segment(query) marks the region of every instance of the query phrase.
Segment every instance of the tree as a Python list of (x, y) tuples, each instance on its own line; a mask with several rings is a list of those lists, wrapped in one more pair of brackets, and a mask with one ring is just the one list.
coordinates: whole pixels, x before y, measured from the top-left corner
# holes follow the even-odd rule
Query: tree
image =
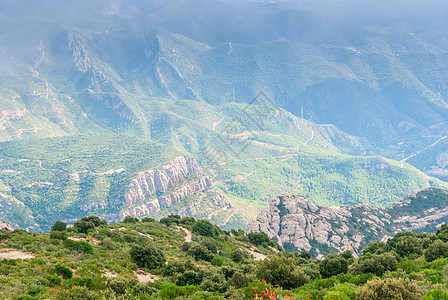
[(204, 236), (215, 236), (219, 235), (219, 229), (211, 223), (209, 221), (203, 220), (199, 220), (193, 225), (192, 229), (194, 233)]
[(271, 240), (269, 239), (268, 235), (264, 232), (252, 232), (248, 234), (247, 235), (247, 236), (252, 244), (259, 246), (260, 245), (264, 244), (271, 245), (273, 244)]
[(59, 221), (56, 221), (54, 225), (51, 228), (52, 231), (65, 231), (67, 227), (67, 224), (63, 222)]
[(197, 272), (190, 270), (187, 271), (183, 273), (177, 278), (176, 283), (177, 286), (196, 285), (199, 285), (201, 282), (201, 277)]
[(448, 249), (448, 245), (441, 240), (435, 240), (432, 244), (428, 246), (428, 247), (424, 253), (425, 259), (426, 261), (430, 262), (439, 258), (444, 257), (447, 255)]
[(162, 251), (161, 251), (152, 245), (146, 245), (144, 246), (136, 244), (132, 246), (130, 251), (130, 255), (133, 261), (140, 267), (145, 267), (149, 269), (153, 269), (162, 267), (165, 265), (166, 259)]
[(366, 274), (371, 273), (380, 276), (385, 272), (395, 270), (397, 262), (394, 255), (389, 252), (378, 255), (367, 255), (360, 257), (357, 263), (352, 267), (350, 272), (354, 275)]
[(129, 215), (125, 217), (122, 222), (125, 223), (130, 223), (132, 224), (137, 223), (140, 221), (138, 220), (140, 219), (136, 218), (133, 217)]
[(259, 262), (256, 269), (256, 273), (257, 277), (261, 280), (265, 280), (273, 285), (278, 284), (284, 288), (291, 289), (296, 288), (308, 282), (310, 278), (302, 271), (295, 267), (294, 262), (292, 258), (278, 257), (273, 257)]
[(328, 255), (325, 259), (320, 262), (319, 266), (319, 270), (322, 276), (322, 277), (327, 278), (337, 275), (341, 273), (347, 273), (348, 268), (348, 264), (347, 260), (340, 256), (335, 254), (330, 254), (332, 255)]
[(414, 236), (402, 236), (400, 237), (399, 237), (395, 245), (395, 250), (400, 256), (401, 257), (405, 257), (413, 255), (421, 255), (422, 253), (422, 244), (420, 240)]
[(358, 291), (356, 299), (361, 300), (398, 300), (402, 299), (411, 300), (417, 300), (422, 298), (422, 293), (420, 289), (416, 283), (408, 279), (396, 278), (387, 278), (383, 279), (375, 278), (369, 281)]
[(78, 221), (74, 223), (74, 227), (78, 228), (78, 231), (81, 233), (87, 234), (88, 230), (90, 229), (94, 229), (99, 226), (103, 225), (107, 225), (107, 223), (105, 220), (101, 220), (99, 217), (95, 216), (87, 216), (89, 217), (84, 217)]
[(202, 245), (199, 245), (197, 244), (192, 246), (188, 249), (187, 253), (192, 256), (197, 260), (211, 261), (213, 259), (214, 255), (211, 251)]

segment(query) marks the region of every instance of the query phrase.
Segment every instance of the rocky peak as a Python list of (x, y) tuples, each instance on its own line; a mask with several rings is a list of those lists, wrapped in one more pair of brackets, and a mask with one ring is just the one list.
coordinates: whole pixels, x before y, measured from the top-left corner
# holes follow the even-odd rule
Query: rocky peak
[(302, 196), (283, 195), (269, 199), (269, 209), (261, 212), (255, 221), (248, 224), (247, 231), (252, 232), (262, 231), (267, 233), (270, 238), (276, 240), (288, 250), (303, 250), (312, 251), (317, 257), (332, 252), (350, 250), (357, 254), (370, 242), (376, 240), (385, 240), (396, 232), (408, 230), (432, 231), (441, 224), (448, 221), (448, 191), (435, 188), (428, 188), (405, 198), (400, 202), (385, 208), (376, 207), (363, 203), (358, 203), (352, 206), (344, 205), (337, 207), (330, 207), (318, 206)]

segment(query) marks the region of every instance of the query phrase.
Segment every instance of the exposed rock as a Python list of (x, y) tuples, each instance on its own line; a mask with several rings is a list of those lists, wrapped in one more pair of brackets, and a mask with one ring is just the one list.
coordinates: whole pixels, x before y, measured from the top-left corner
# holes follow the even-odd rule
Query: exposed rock
[[(163, 166), (159, 169), (153, 169), (139, 173), (137, 177), (132, 182), (125, 193), (123, 205), (130, 208), (135, 203), (140, 202), (144, 202), (147, 198), (152, 196), (156, 193), (164, 193), (169, 189), (178, 185), (187, 180), (188, 177), (192, 175), (196, 176), (200, 175), (199, 166), (194, 158), (182, 156), (178, 157), (168, 164)], [(196, 184), (203, 185), (211, 185), (211, 180), (207, 177), (205, 177)], [(197, 190), (197, 186), (192, 188)], [(165, 202), (169, 200), (161, 200)]]
[(350, 250), (357, 254), (370, 242), (376, 240), (385, 240), (396, 232), (406, 230), (413, 230), (437, 227), (448, 220), (448, 192), (434, 187), (409, 196), (402, 201), (387, 208), (380, 208), (361, 203), (352, 206), (344, 205), (337, 207), (321, 207), (314, 204), (302, 196), (291, 196), (283, 195), (269, 199), (269, 209), (260, 213), (256, 220), (248, 224), (247, 231), (252, 232), (264, 231), (270, 237), (289, 249), (294, 247), (298, 250), (316, 251), (317, 256), (324, 248), (326, 252), (332, 252)]
[(152, 213), (159, 212), (161, 208), (169, 207), (173, 204), (182, 201), (184, 198), (201, 192), (212, 185), (212, 180), (207, 176), (203, 176), (195, 159), (188, 157), (180, 156), (169, 163), (158, 168), (145, 171), (138, 174), (128, 187), (125, 193), (123, 202), (117, 203), (128, 207), (127, 211), (117, 214), (111, 214), (103, 216), (107, 221), (112, 222), (120, 221), (128, 215), (139, 218), (147, 216)]
[(4, 229), (2, 230), (14, 231), (14, 228), (8, 224), (0, 221), (0, 230), (1, 230)]

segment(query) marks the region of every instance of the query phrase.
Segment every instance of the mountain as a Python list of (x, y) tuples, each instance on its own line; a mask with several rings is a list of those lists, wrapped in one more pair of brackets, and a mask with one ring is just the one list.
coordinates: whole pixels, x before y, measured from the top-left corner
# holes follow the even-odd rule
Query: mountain
[[(266, 205), (265, 199), (284, 192), (295, 193), (299, 191), (321, 205), (352, 204), (362, 202), (384, 206), (399, 200), (405, 195), (430, 185), (445, 186), (443, 182), (430, 178), (410, 165), (376, 157), (354, 156), (342, 152), (364, 151), (357, 139), (329, 126), (316, 125), (282, 111), (278, 116), (260, 115), (264, 122), (263, 130), (246, 120), (244, 130), (235, 125), (236, 111), (246, 109), (251, 116), (258, 106), (226, 105), (218, 114), (206, 106), (198, 107), (195, 121), (182, 107), (198, 105), (196, 102), (179, 101), (174, 104), (161, 103), (158, 112), (166, 127), (160, 126), (162, 144), (128, 134), (94, 133), (39, 139), (26, 139), (0, 143), (0, 170), (2, 220), (15, 226), (35, 231), (46, 230), (58, 219), (71, 223), (73, 219), (92, 214), (100, 215), (110, 221), (120, 221), (127, 215), (141, 218), (149, 215), (158, 218), (172, 213), (209, 219), (226, 228), (244, 228)], [(208, 153), (201, 152), (202, 143), (208, 143)], [(183, 117), (167, 118), (183, 112)], [(216, 122), (210, 122), (210, 116), (215, 117)]]
[[(221, 0), (210, 4), (200, 0), (153, 1), (108, 1), (65, 3), (55, 0), (43, 2), (34, 0), (25, 2), (2, 1), (0, 7), (0, 102), (0, 193), (1, 218), (15, 226), (32, 230), (47, 230), (56, 219), (69, 221), (91, 214), (98, 214), (110, 221), (120, 221), (125, 215), (162, 217), (172, 213), (207, 218), (226, 228), (242, 228), (268, 205), (266, 199), (283, 194), (301, 194), (320, 206), (363, 203), (385, 207), (411, 193), (430, 186), (445, 187), (444, 163), (447, 110), (445, 76), (446, 54), (445, 31), (442, 8), (423, 17), (414, 11), (400, 15), (400, 22), (392, 22), (389, 15), (374, 19), (351, 18), (310, 8), (306, 3)], [(162, 188), (148, 189), (147, 182), (166, 172), (168, 183)], [(189, 161), (194, 167), (186, 172), (179, 160)], [(182, 173), (173, 177), (166, 170)], [(422, 155), (432, 150), (429, 160)]]
[[(17, 10), (18, 5), (4, 2), (2, 23), (7, 28), (0, 37), (4, 69), (2, 73), (4, 112), (8, 130), (5, 139), (20, 137), (24, 134), (37, 135), (57, 135), (105, 129), (135, 130), (148, 135), (151, 127), (147, 101), (154, 98), (189, 99), (215, 104), (250, 101), (261, 91), (273, 99), (277, 105), (297, 115), (318, 123), (332, 124), (352, 135), (364, 138), (374, 147), (375, 153), (398, 159), (412, 154), (447, 134), (448, 105), (444, 99), (446, 95), (446, 48), (444, 27), (437, 18), (444, 9), (422, 17), (417, 14), (400, 17), (401, 22), (390, 24), (389, 19), (380, 19), (374, 24), (353, 19), (332, 16), (308, 10), (304, 4), (251, 2), (223, 1), (205, 5), (199, 0), (150, 3), (100, 1), (83, 13), (80, 4), (69, 4), (62, 10), (65, 20), (50, 7), (60, 7), (55, 0), (45, 4), (35, 1), (26, 3), (37, 10), (27, 22), (29, 12)], [(226, 13), (233, 17), (225, 22), (221, 17)], [(31, 26), (32, 34), (24, 35)]]
[(330, 253), (335, 253), (349, 250), (358, 255), (371, 242), (377, 240), (386, 241), (395, 233), (403, 231), (426, 232), (431, 232), (448, 220), (448, 191), (434, 188), (429, 188), (404, 198), (401, 202), (397, 202), (386, 208), (381, 208), (366, 204), (360, 203), (351, 206), (345, 205), (338, 207), (332, 207), (318, 206), (302, 196), (289, 196), (285, 195), (271, 198), (269, 202), (270, 208), (260, 213), (256, 220), (249, 223), (247, 228), (248, 232), (266, 232), (271, 239), (276, 241), (289, 251), (311, 251), (314, 256), (322, 257)]

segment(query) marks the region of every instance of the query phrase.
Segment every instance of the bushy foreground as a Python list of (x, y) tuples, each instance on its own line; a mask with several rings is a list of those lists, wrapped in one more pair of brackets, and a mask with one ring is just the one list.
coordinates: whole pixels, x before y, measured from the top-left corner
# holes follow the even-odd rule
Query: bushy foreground
[(67, 228), (63, 222), (57, 222), (50, 233), (29, 233), (21, 230), (0, 232), (0, 299), (291, 299), (448, 299), (446, 288), (448, 281), (448, 226), (444, 225), (434, 234), (399, 233), (385, 243), (375, 242), (370, 244), (359, 258), (354, 258), (350, 251), (330, 255), (322, 260), (313, 259), (309, 252), (292, 253), (284, 251), (264, 233), (245, 234), (242, 230), (227, 232), (206, 221), (188, 217), (170, 216), (159, 221), (148, 218), (140, 220), (128, 216), (120, 224), (109, 224), (97, 217), (91, 216), (76, 222), (74, 227)]

